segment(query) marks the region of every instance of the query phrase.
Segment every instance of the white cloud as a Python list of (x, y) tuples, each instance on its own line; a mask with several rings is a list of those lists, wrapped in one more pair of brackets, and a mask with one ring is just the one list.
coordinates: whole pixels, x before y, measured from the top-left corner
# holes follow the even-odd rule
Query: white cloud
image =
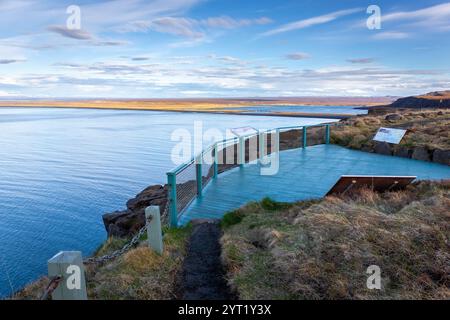
[(446, 3), (437, 5), (418, 10), (412, 11), (395, 12), (388, 14), (382, 16), (382, 21), (386, 22), (387, 21), (411, 20), (420, 21), (426, 21), (432, 23), (439, 21), (449, 24), (450, 14), (450, 3)]
[(402, 11), (394, 12), (382, 15), (382, 21), (383, 29), (389, 28), (389, 32), (380, 33), (373, 38), (378, 39), (402, 39), (411, 37), (413, 33), (415, 34), (419, 32), (448, 32), (450, 29), (450, 2), (437, 5), (417, 10), (409, 11)]
[(212, 17), (205, 19), (196, 19), (181, 17), (166, 17), (156, 18), (152, 20), (144, 21), (137, 21), (131, 22), (118, 29), (119, 32), (145, 32), (152, 30), (157, 32), (170, 34), (194, 39), (205, 38), (208, 30), (211, 29), (233, 29), (255, 25), (264, 25), (272, 22), (272, 20), (266, 17), (264, 17), (253, 19), (237, 19), (227, 16), (221, 16), (219, 17)]
[[(379, 66), (363, 67), (357, 64), (353, 65), (332, 66), (314, 69), (304, 69), (274, 66), (262, 66), (256, 61), (245, 61), (241, 64), (233, 57), (211, 55), (207, 60), (204, 56), (192, 57), (182, 57), (183, 60), (197, 61), (191, 64), (177, 64), (174, 59), (152, 57), (152, 63), (138, 64), (128, 60), (115, 60), (91, 63), (68, 62), (55, 65), (54, 73), (13, 76), (6, 78), (0, 78), (0, 90), (9, 92), (11, 88), (24, 88), (24, 94), (30, 95), (32, 91), (39, 95), (57, 93), (62, 96), (111, 97), (153, 97), (213, 96), (315, 95), (375, 95), (406, 95), (421, 91), (441, 90), (450, 84), (449, 74), (446, 70), (420, 69), (395, 69)], [(232, 62), (212, 65), (210, 59)]]
[(17, 95), (17, 94), (4, 91), (0, 90), (0, 97), (13, 97)]
[(22, 10), (30, 6), (36, 2), (37, 1), (27, 0), (2, 0), (0, 3), (0, 12), (4, 11), (2, 12), (17, 10)]
[(163, 18), (156, 19), (149, 23), (149, 29), (151, 29), (158, 32), (171, 34), (184, 37), (191, 38), (201, 38), (205, 35), (202, 32), (195, 30), (196, 22), (195, 20), (184, 18), (165, 17)]
[(353, 14), (357, 12), (361, 12), (363, 10), (360, 8), (355, 8), (353, 9), (341, 10), (327, 14), (306, 19), (287, 24), (277, 28), (269, 31), (262, 34), (262, 36), (270, 36), (291, 31), (307, 28), (313, 26), (327, 23), (335, 20), (341, 17)]
[(347, 59), (347, 62), (354, 64), (369, 64), (374, 62), (376, 60), (373, 58), (355, 58), (351, 59)]
[(380, 32), (374, 35), (372, 38), (379, 40), (389, 40), (393, 39), (394, 40), (405, 39), (411, 36), (408, 33), (395, 31), (386, 31), (384, 32)]
[(199, 24), (209, 27), (214, 28), (234, 29), (236, 28), (254, 25), (264, 25), (269, 24), (273, 22), (270, 18), (264, 17), (259, 18), (255, 19), (236, 19), (226, 16), (222, 16), (220, 17), (213, 17), (209, 18), (199, 21)]
[(300, 61), (298, 60), (303, 60), (307, 59), (311, 57), (309, 54), (301, 52), (296, 52), (298, 53), (292, 53), (287, 55), (286, 58), (290, 60), (295, 60)]
[(64, 26), (59, 26), (55, 25), (53, 26), (49, 26), (47, 29), (48, 31), (56, 33), (64, 37), (80, 40), (89, 40), (93, 38), (93, 36), (88, 32), (84, 30), (73, 29), (68, 29)]
[(21, 62), (27, 61), (23, 59), (0, 59), (0, 65), (2, 64), (6, 65), (7, 64), (11, 64)]

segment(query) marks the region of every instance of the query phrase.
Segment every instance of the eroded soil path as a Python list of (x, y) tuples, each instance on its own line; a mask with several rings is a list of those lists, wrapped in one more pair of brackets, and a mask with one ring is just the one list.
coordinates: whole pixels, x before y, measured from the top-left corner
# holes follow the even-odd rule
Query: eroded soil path
[(225, 279), (225, 272), (220, 258), (221, 252), (221, 247), (219, 241), (221, 234), (221, 229), (218, 221), (214, 220), (194, 222), (193, 230), (189, 242), (187, 255), (184, 261), (181, 282), (181, 298), (187, 300), (224, 300), (235, 299), (230, 290)]

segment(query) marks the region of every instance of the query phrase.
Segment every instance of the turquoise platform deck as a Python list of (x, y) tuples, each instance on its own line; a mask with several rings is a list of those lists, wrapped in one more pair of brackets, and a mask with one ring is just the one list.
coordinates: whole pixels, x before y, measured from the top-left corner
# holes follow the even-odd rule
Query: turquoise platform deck
[(277, 201), (290, 202), (323, 197), (342, 175), (385, 175), (416, 176), (422, 180), (431, 180), (450, 179), (450, 167), (443, 165), (414, 160), (355, 151), (334, 145), (320, 145), (302, 149), (297, 149), (280, 152), (280, 166), (278, 174), (273, 176), (260, 176), (260, 166), (256, 164), (250, 164), (242, 168), (237, 168), (222, 174), (205, 188), (203, 198), (195, 200), (180, 218), (179, 224), (183, 225), (193, 219), (220, 218), (228, 211), (238, 208), (251, 201), (258, 201), (267, 196)]

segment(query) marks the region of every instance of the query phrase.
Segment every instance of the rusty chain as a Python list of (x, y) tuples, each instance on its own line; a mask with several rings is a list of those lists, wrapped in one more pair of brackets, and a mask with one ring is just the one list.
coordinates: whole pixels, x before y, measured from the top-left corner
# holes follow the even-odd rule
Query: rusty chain
[(110, 254), (105, 255), (100, 257), (92, 257), (84, 260), (83, 262), (86, 264), (101, 264), (108, 261), (115, 259), (131, 249), (132, 248), (136, 246), (139, 242), (141, 237), (146, 233), (147, 229), (148, 223), (151, 219), (148, 219), (145, 224), (131, 240), (120, 249), (115, 251)]
[[(146, 232), (151, 218), (149, 218), (144, 225), (129, 242), (120, 249), (115, 251), (110, 254), (99, 257), (93, 257), (83, 260), (83, 264), (102, 264), (108, 261), (113, 260), (122, 255), (129, 250), (137, 245)], [(63, 279), (60, 275), (55, 277), (51, 278), (49, 283), (41, 297), (40, 300), (48, 300), (49, 296), (56, 290)], [(161, 220), (163, 225), (167, 223), (169, 203), (167, 202), (165, 207), (161, 216)]]
[(63, 279), (61, 276), (57, 276), (52, 278), (51, 278), (49, 283), (40, 299), (41, 300), (47, 300), (50, 295), (57, 289), (60, 283)]
[[(108, 261), (113, 260), (122, 255), (129, 250), (134, 247), (139, 243), (141, 237), (146, 233), (148, 225), (152, 218), (147, 219), (145, 224), (131, 240), (125, 245), (122, 248), (111, 253), (100, 257), (94, 257), (88, 258), (84, 260), (84, 264), (102, 264)], [(165, 224), (168, 216), (168, 210), (169, 206), (167, 202), (161, 217), (162, 224)]]

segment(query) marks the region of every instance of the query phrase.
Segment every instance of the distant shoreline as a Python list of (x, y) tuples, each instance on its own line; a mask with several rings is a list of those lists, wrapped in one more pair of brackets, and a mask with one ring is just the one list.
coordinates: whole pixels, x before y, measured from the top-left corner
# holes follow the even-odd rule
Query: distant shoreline
[[(327, 112), (320, 113), (308, 112), (284, 111), (275, 111), (276, 107), (290, 106), (307, 107), (340, 107), (345, 106), (363, 109), (367, 109), (372, 106), (385, 105), (390, 98), (367, 98), (355, 97), (351, 98), (329, 97), (310, 97), (306, 98), (240, 99), (169, 99), (125, 100), (51, 100), (30, 100), (0, 101), (0, 107), (35, 108), (65, 108), (88, 109), (127, 110), (168, 112), (199, 113), (262, 116), (296, 117), (307, 118), (344, 119), (354, 116), (354, 114), (338, 114)], [(264, 113), (245, 109), (256, 106), (273, 106), (275, 109)]]
[(133, 111), (165, 112), (184, 113), (192, 113), (213, 114), (251, 116), (260, 116), (283, 117), (313, 118), (334, 119), (340, 120), (343, 119), (347, 119), (356, 115), (352, 114), (341, 114), (319, 113), (288, 112), (249, 112), (244, 110), (240, 111), (232, 110), (192, 110), (166, 109), (168, 110), (161, 109), (157, 109), (117, 107), (88, 107), (66, 106), (14, 106), (0, 105), (0, 108), (16, 108), (31, 109), (35, 108), (62, 109), (79, 109), (102, 110), (110, 110)]

